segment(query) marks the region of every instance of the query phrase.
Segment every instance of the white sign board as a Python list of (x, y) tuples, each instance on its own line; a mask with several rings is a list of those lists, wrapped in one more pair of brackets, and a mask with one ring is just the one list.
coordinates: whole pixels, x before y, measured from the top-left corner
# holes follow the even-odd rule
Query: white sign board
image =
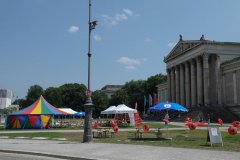
[(218, 143), (222, 144), (223, 147), (223, 141), (222, 140), (221, 133), (218, 127), (209, 127), (208, 130), (208, 134), (207, 141), (210, 141), (211, 145), (211, 147), (213, 143), (217, 144)]

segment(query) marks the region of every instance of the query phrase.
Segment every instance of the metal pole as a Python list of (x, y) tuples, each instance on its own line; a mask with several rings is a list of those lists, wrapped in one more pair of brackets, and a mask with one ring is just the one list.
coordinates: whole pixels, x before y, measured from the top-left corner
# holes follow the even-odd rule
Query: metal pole
[(97, 21), (91, 22), (91, 0), (89, 0), (89, 32), (88, 49), (88, 87), (86, 93), (86, 101), (84, 105), (85, 110), (86, 114), (84, 124), (84, 128), (83, 143), (89, 143), (93, 141), (92, 126), (92, 112), (94, 104), (92, 104), (90, 83), (90, 79), (91, 59), (91, 30), (95, 28), (96, 22)]
[(92, 29), (91, 25), (92, 27), (91, 20), (91, 0), (89, 0), (89, 24), (88, 22), (89, 26), (89, 32), (88, 47), (88, 91), (90, 91), (90, 77), (91, 79), (90, 75), (91, 63), (90, 58), (91, 60), (91, 27)]

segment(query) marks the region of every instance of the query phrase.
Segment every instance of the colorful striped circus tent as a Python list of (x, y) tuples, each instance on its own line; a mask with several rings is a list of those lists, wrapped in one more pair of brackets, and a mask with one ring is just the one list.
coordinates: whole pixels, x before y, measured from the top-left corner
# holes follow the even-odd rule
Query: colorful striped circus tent
[(43, 96), (39, 96), (41, 97), (34, 103), (30, 106), (24, 109), (14, 113), (7, 116), (6, 125), (6, 129), (42, 129), (51, 127), (52, 123), (54, 120), (54, 116), (57, 115), (61, 116), (62, 115), (68, 115), (69, 113), (62, 111), (59, 109), (53, 106), (45, 100)]

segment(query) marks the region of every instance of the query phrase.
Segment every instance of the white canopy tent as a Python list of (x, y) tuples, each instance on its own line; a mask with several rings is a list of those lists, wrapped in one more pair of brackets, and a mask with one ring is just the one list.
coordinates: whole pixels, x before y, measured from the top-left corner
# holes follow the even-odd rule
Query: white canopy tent
[(134, 113), (137, 113), (137, 110), (133, 109), (129, 107), (124, 104), (121, 104), (116, 107), (117, 106), (111, 106), (105, 110), (100, 113), (103, 114), (116, 114), (114, 115), (119, 114), (128, 114), (129, 116), (130, 122), (130, 126), (135, 126)]
[(116, 113), (135, 113), (138, 111), (129, 107), (124, 104), (121, 104), (117, 106), (115, 110), (116, 110)]
[(75, 114), (78, 113), (70, 108), (59, 108), (60, 110), (66, 112), (70, 114)]
[(101, 111), (101, 114), (115, 114), (116, 112), (116, 106), (110, 106), (110, 107), (103, 111)]
[(116, 109), (116, 114), (128, 114), (129, 115), (130, 125), (131, 126), (135, 126), (134, 113), (137, 113), (137, 110), (133, 109), (129, 107), (124, 104), (121, 104), (117, 106)]

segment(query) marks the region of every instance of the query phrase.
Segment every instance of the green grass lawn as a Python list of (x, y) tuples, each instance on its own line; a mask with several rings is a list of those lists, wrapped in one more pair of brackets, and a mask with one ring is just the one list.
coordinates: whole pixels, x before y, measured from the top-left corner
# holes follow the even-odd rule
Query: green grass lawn
[[(206, 143), (207, 139), (207, 130), (196, 130), (192, 131), (180, 130), (176, 130), (172, 131), (162, 131), (163, 133), (162, 138), (158, 138), (153, 134), (143, 134), (143, 138), (139, 139), (135, 139), (134, 132), (119, 132), (118, 135), (113, 138), (100, 138), (96, 140), (97, 142), (106, 143), (114, 143), (135, 144), (143, 145), (162, 146), (169, 146), (174, 147), (189, 148), (208, 149), (219, 150), (236, 151), (240, 151), (240, 135), (234, 135), (234, 136), (227, 134), (229, 133), (221, 132), (224, 146), (222, 148), (221, 144), (214, 144), (212, 148), (210, 144), (211, 143)], [(170, 141), (169, 138), (173, 138)]]
[[(143, 138), (137, 140), (134, 135), (134, 131), (121, 131), (112, 138), (94, 138), (94, 142), (99, 143), (132, 144), (142, 145), (161, 146), (175, 147), (190, 148), (207, 149), (216, 150), (235, 151), (240, 152), (240, 134), (234, 135), (230, 135), (225, 132), (221, 132), (222, 137), (224, 146), (222, 148), (221, 144), (214, 144), (212, 148), (209, 143), (206, 143), (207, 139), (207, 130), (195, 130), (191, 131), (187, 130), (173, 130), (169, 131), (162, 131), (162, 137), (158, 138), (153, 134), (143, 134)], [(82, 132), (73, 132), (69, 133), (67, 132), (63, 133), (55, 132), (44, 132), (32, 133), (28, 132), (24, 133), (11, 133), (5, 134), (0, 132), (0, 136), (9, 136), (10, 138), (19, 137), (27, 137), (30, 139), (33, 137), (48, 137), (49, 139), (60, 138), (65, 138), (71, 141), (78, 142), (82, 142), (83, 134)], [(172, 140), (167, 139), (172, 137)]]

